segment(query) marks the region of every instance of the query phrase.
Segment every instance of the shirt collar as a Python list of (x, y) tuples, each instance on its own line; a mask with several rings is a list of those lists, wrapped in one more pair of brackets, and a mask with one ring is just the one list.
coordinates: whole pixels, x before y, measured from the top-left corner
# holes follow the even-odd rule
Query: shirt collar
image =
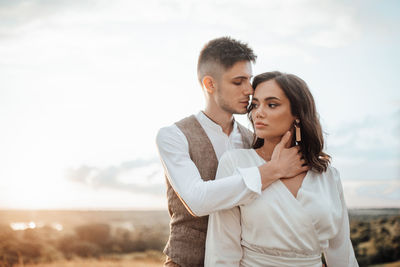
[[(200, 111), (196, 116), (196, 117), (201, 124), (201, 125), (209, 128), (219, 132), (223, 132), (222, 129), (222, 127), (213, 121), (208, 117), (207, 117), (203, 111)], [(237, 131), (237, 123), (235, 120), (235, 118), (233, 118), (233, 128), (232, 132), (233, 132)]]

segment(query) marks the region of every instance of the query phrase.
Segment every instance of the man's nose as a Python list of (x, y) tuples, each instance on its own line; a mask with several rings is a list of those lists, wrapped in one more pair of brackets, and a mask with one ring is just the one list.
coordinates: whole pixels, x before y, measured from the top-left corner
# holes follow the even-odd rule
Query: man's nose
[(243, 93), (248, 96), (253, 94), (254, 90), (251, 84), (249, 83), (248, 82), (245, 86), (244, 90), (243, 88)]

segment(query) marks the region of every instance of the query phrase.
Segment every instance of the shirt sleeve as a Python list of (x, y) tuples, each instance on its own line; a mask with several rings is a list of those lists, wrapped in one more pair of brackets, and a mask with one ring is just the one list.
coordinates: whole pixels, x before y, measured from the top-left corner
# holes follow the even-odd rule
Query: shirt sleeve
[(257, 167), (253, 167), (243, 171), (226, 177), (222, 179), (206, 181), (202, 180), (199, 172), (196, 166), (190, 157), (188, 143), (186, 138), (175, 124), (169, 127), (161, 128), (157, 135), (156, 141), (161, 160), (163, 164), (167, 178), (177, 194), (191, 213), (196, 216), (204, 216), (216, 211), (224, 209), (228, 209), (238, 205), (248, 203), (261, 194), (261, 177)]
[[(241, 236), (241, 222), (240, 207), (234, 207), (230, 209), (223, 210), (210, 214), (209, 218), (206, 242), (205, 261), (205, 267), (223, 266), (227, 266), (231, 267), (235, 266), (239, 266), (242, 257)], [(220, 162), (217, 173), (217, 180), (221, 177), (232, 175), (232, 173), (237, 171), (229, 159), (229, 156), (225, 153)]]
[(348, 213), (346, 205), (344, 198), (342, 184), (341, 185), (339, 174), (337, 170), (333, 168), (334, 175), (337, 180), (337, 185), (341, 203), (342, 207), (341, 225), (339, 225), (339, 230), (336, 236), (329, 240), (329, 246), (325, 252), (325, 256), (327, 263), (328, 267), (332, 266), (336, 267), (358, 267), (357, 261), (355, 257), (354, 250), (350, 238), (350, 231)]

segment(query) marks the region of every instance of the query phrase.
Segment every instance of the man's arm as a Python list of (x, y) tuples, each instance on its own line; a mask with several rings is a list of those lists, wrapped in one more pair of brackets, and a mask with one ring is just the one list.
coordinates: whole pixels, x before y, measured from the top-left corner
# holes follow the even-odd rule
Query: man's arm
[(172, 126), (160, 129), (157, 135), (156, 141), (160, 156), (162, 162), (168, 179), (177, 194), (191, 213), (197, 216), (204, 216), (216, 211), (229, 208), (249, 202), (257, 197), (261, 192), (261, 181), (259, 172), (257, 167), (251, 168), (252, 175), (244, 179), (240, 174), (230, 176), (223, 179), (206, 181), (202, 180), (199, 172), (196, 166), (190, 157), (188, 143), (186, 138), (182, 132), (174, 125)]
[[(156, 140), (160, 156), (168, 179), (177, 194), (191, 213), (196, 216), (203, 216), (219, 210), (228, 209), (251, 201), (261, 194), (261, 188), (265, 189), (269, 185), (276, 180), (282, 177), (283, 172), (278, 168), (285, 168), (287, 164), (283, 163), (287, 154), (298, 154), (294, 150), (282, 152), (281, 150), (288, 150), (281, 146), (278, 155), (274, 157), (275, 161), (271, 160), (271, 166), (267, 166), (269, 163), (260, 168), (256, 167), (241, 169), (233, 175), (222, 179), (217, 180), (203, 181), (197, 168), (190, 158), (188, 144), (185, 135), (174, 125), (169, 127), (163, 128), (158, 132)], [(299, 167), (302, 164), (298, 163)]]

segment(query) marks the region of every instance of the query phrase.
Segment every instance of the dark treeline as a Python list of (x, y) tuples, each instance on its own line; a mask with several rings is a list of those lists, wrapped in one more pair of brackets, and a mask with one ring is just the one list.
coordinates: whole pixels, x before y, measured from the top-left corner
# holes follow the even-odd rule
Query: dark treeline
[(351, 237), (356, 256), (360, 266), (367, 266), (373, 264), (392, 262), (400, 260), (400, 216), (391, 216), (389, 217), (375, 219), (368, 221), (362, 218), (358, 219), (355, 218), (350, 221)]

